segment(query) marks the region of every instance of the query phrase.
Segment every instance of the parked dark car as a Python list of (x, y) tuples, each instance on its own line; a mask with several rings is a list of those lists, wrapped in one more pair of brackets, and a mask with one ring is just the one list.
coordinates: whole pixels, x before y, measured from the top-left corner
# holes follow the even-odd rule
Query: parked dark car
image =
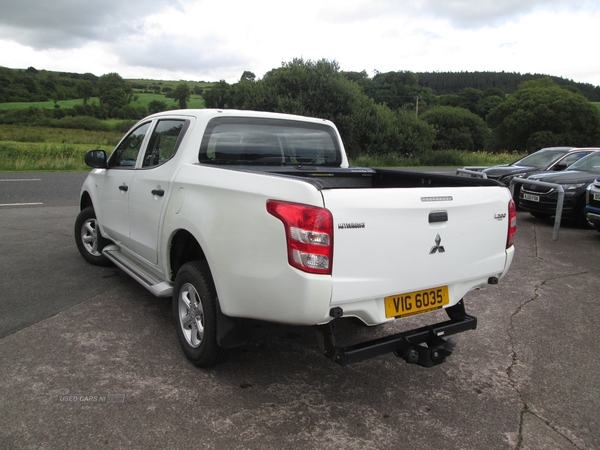
[[(509, 164), (495, 166), (484, 169), (482, 172), (486, 174), (487, 178), (496, 180), (508, 186), (510, 185), (512, 179), (516, 177), (524, 178), (535, 173), (539, 173), (545, 171), (560, 171), (565, 170), (568, 166), (597, 149), (569, 147), (548, 147), (537, 151), (518, 160)], [(514, 198), (518, 200), (521, 187), (520, 183), (515, 185), (514, 190)]]
[(587, 203), (585, 211), (587, 220), (600, 232), (600, 177), (598, 177), (593, 183), (588, 186), (586, 196)]
[[(565, 192), (563, 207), (563, 218), (574, 221), (582, 226), (591, 227), (591, 223), (587, 221), (585, 213), (586, 189), (600, 174), (600, 152), (595, 151), (569, 166), (567, 170), (560, 172), (547, 172), (530, 175), (527, 179), (542, 181), (561, 185)], [(525, 182), (522, 186), (519, 198), (519, 205), (522, 210), (529, 211), (534, 217), (551, 217), (555, 215), (558, 195), (557, 189), (529, 184)]]

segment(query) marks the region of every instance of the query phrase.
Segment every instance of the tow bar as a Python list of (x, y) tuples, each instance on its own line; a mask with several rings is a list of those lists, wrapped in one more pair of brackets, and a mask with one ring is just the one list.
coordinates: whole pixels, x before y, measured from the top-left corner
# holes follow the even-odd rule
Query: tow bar
[(466, 313), (463, 299), (454, 306), (445, 309), (450, 319), (447, 321), (356, 344), (344, 347), (339, 347), (336, 342), (335, 331), (335, 320), (316, 327), (317, 338), (324, 355), (333, 361), (343, 366), (392, 352), (410, 364), (416, 364), (426, 367), (431, 367), (445, 362), (447, 357), (452, 354), (456, 346), (456, 340), (452, 338), (445, 340), (444, 337), (456, 334), (464, 331), (477, 329), (477, 318)]

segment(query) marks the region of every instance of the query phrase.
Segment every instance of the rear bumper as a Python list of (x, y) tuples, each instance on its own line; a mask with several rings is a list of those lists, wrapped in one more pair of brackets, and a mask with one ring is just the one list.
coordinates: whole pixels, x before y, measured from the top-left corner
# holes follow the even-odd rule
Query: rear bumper
[(451, 355), (456, 345), (454, 339), (444, 340), (443, 337), (454, 335), (464, 331), (476, 329), (478, 320), (473, 316), (467, 315), (462, 299), (458, 304), (445, 310), (451, 320), (349, 346), (339, 347), (336, 342), (335, 333), (335, 321), (317, 327), (317, 335), (323, 354), (333, 361), (343, 366), (392, 352), (409, 363), (413, 363), (426, 367), (431, 367), (445, 362), (446, 358)]

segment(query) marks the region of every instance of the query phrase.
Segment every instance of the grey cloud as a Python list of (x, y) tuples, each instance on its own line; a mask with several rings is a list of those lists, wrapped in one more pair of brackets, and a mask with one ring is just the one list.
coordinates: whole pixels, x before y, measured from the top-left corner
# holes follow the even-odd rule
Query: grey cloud
[(3, 0), (2, 13), (0, 17), (0, 36), (37, 49), (61, 48), (65, 49), (78, 47), (83, 43), (94, 40), (109, 42), (139, 32), (144, 17), (165, 9), (169, 6), (179, 9), (192, 0), (174, 0), (168, 3), (161, 0), (96, 0), (90, 1), (66, 0), (41, 1), (37, 0)]
[(464, 29), (477, 29), (497, 25), (518, 19), (520, 16), (537, 11), (587, 11), (591, 13), (600, 13), (600, 3), (596, 0), (367, 0), (352, 6), (347, 7), (341, 10), (330, 5), (325, 5), (321, 10), (321, 16), (323, 20), (336, 23), (353, 22), (358, 22), (363, 20), (399, 17), (409, 18), (417, 16), (434, 18), (448, 21), (453, 27)]
[(176, 36), (163, 35), (136, 42), (115, 43), (112, 47), (113, 53), (118, 56), (121, 62), (127, 65), (151, 68), (177, 72), (204, 74), (216, 71), (241, 71), (246, 69), (251, 62), (246, 57), (223, 49), (221, 41), (215, 37), (198, 40), (183, 39)]
[(476, 1), (464, 0), (449, 1), (445, 0), (424, 0), (418, 3), (417, 12), (447, 20), (456, 28), (471, 29), (476, 29), (488, 26), (494, 26), (517, 19), (523, 15), (538, 11), (548, 11), (552, 12), (569, 11), (573, 12), (582, 11), (596, 12), (600, 11), (600, 5), (597, 1), (583, 0), (481, 0)]

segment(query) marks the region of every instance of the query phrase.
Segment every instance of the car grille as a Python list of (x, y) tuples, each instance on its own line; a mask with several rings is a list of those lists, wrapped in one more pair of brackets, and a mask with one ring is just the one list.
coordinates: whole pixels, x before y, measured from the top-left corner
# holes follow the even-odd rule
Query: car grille
[(529, 192), (539, 194), (546, 194), (550, 193), (553, 189), (545, 186), (543, 186), (528, 184), (524, 183), (522, 189), (523, 192)]

